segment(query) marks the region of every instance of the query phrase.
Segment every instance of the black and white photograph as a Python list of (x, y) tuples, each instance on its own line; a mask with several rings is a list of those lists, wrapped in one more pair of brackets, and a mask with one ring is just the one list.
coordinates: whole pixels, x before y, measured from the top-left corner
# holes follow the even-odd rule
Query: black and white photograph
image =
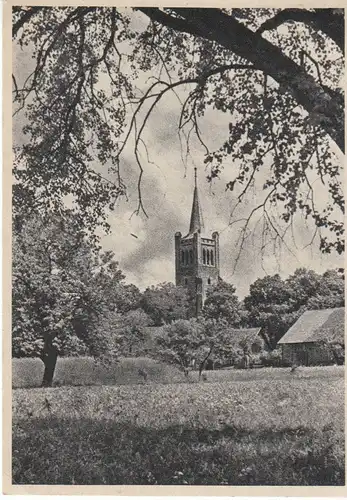
[(189, 486), (237, 487), (308, 486), (345, 487), (345, 388), (344, 161), (345, 9), (313, 6), (265, 8), (227, 4), (220, 6), (145, 7), (82, 2), (63, 6), (13, 2), (8, 8), (12, 33), (10, 93), (6, 98), (12, 118), (12, 161), (8, 163), (12, 206), (4, 214), (11, 223), (11, 330), (8, 334), (12, 408), (11, 486), (70, 486), (168, 486), (189, 496)]

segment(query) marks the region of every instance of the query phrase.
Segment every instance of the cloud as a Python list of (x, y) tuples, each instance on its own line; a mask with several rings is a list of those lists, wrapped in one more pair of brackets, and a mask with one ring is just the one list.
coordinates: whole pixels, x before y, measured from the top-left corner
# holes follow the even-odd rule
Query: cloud
[[(246, 240), (236, 268), (234, 267), (238, 254), (237, 242), (240, 235), (240, 224), (229, 226), (231, 209), (236, 204), (236, 194), (224, 191), (226, 182), (233, 179), (238, 169), (237, 162), (226, 161), (221, 176), (212, 186), (207, 183), (204, 160), (204, 148), (193, 134), (188, 154), (184, 142), (180, 144), (178, 133), (180, 106), (174, 94), (167, 93), (154, 110), (144, 130), (143, 139), (148, 149), (140, 145), (141, 159), (144, 170), (141, 191), (143, 203), (148, 215), (132, 215), (138, 204), (137, 187), (139, 168), (135, 161), (132, 144), (127, 147), (121, 163), (122, 176), (128, 188), (128, 201), (122, 199), (110, 216), (111, 234), (101, 238), (104, 248), (113, 250), (128, 280), (141, 288), (164, 281), (174, 281), (174, 235), (177, 230), (185, 233), (188, 229), (192, 201), (193, 181), (193, 167), (198, 167), (200, 193), (205, 223), (210, 232), (216, 230), (220, 231), (221, 257), (221, 276), (235, 285), (240, 296), (247, 294), (251, 283), (258, 277), (278, 272), (285, 277), (300, 266), (306, 266), (319, 272), (332, 267), (343, 267), (343, 258), (334, 254), (322, 255), (317, 248), (309, 247), (302, 249), (311, 238), (311, 230), (299, 218), (294, 229), (298, 250), (293, 243), (289, 248), (268, 246), (262, 256), (261, 228)], [(208, 110), (199, 121), (202, 137), (211, 150), (217, 149), (228, 136), (228, 124), (232, 118), (230, 114)], [(254, 193), (243, 202), (233, 219), (247, 217), (252, 209), (263, 195), (261, 187), (266, 174), (266, 164), (262, 171)], [(14, 62), (17, 72), (22, 78), (27, 75), (33, 63), (29, 52), (14, 48)], [(19, 121), (14, 122), (14, 138), (17, 143), (22, 142), (21, 128), (23, 123)], [(133, 23), (141, 25), (145, 22), (141, 15), (133, 15)], [(177, 90), (181, 98), (187, 97), (188, 87)], [(137, 83), (139, 87), (147, 85), (146, 80), (149, 75), (143, 75), (142, 80)], [(138, 119), (144, 118), (147, 107)], [(324, 194), (318, 193), (321, 200)], [(250, 226), (254, 229), (255, 221)]]
[[(238, 164), (226, 163), (220, 179), (211, 186), (206, 181), (203, 149), (193, 142), (191, 149), (191, 155), (185, 164), (182, 160), (176, 125), (178, 110), (170, 102), (168, 106), (160, 106), (147, 125), (145, 138), (151, 162), (148, 162), (144, 151), (142, 157), (144, 172), (141, 188), (143, 202), (149, 218), (143, 216), (134, 216), (129, 220), (130, 215), (136, 207), (138, 194), (136, 188), (139, 171), (134, 159), (132, 151), (128, 150), (124, 165), (124, 175), (128, 178), (129, 192), (129, 202), (120, 205), (110, 219), (113, 235), (104, 239), (104, 245), (114, 250), (119, 257), (121, 267), (127, 276), (128, 282), (133, 282), (142, 289), (148, 286), (164, 281), (175, 281), (174, 246), (174, 235), (176, 231), (187, 232), (190, 218), (193, 190), (193, 166), (198, 167), (200, 197), (204, 215), (205, 224), (209, 232), (220, 231), (221, 257), (221, 277), (234, 284), (240, 297), (244, 296), (248, 293), (250, 284), (260, 277), (278, 272), (284, 276), (288, 276), (298, 267), (306, 266), (322, 273), (328, 268), (342, 266), (344, 259), (335, 255), (322, 255), (317, 248), (309, 247), (302, 249), (312, 236), (312, 228), (299, 218), (293, 229), (298, 250), (292, 242), (289, 247), (269, 244), (262, 253), (261, 224), (255, 232), (248, 237), (234, 269), (238, 253), (237, 243), (240, 235), (241, 224), (229, 226), (231, 210), (236, 202), (236, 194), (224, 191), (226, 182), (232, 179)], [(247, 217), (252, 209), (261, 201), (264, 196), (262, 185), (267, 174), (267, 166), (265, 164), (254, 189), (240, 206), (233, 219)], [(205, 118), (204, 125), (205, 131), (210, 131), (209, 139), (219, 145), (225, 131), (225, 123), (220, 123), (215, 114), (211, 113)], [(256, 218), (250, 225), (251, 230), (255, 228)], [(130, 233), (136, 234), (138, 238), (133, 238)]]

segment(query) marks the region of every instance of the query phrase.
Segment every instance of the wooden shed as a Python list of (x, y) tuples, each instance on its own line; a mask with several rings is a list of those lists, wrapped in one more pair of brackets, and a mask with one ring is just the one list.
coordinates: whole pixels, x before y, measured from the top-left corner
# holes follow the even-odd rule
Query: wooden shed
[(333, 308), (335, 309), (313, 310), (305, 311), (296, 322), (280, 340), (278, 344), (282, 349), (283, 363), (289, 365), (324, 365), (336, 362), (336, 356), (331, 346), (336, 343), (344, 347), (345, 327), (345, 315), (344, 308)]

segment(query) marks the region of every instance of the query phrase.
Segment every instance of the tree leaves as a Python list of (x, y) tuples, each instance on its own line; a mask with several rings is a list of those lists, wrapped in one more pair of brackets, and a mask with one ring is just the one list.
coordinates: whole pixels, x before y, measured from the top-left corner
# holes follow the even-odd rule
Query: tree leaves
[(338, 270), (328, 270), (322, 276), (309, 269), (299, 268), (293, 274), (284, 280), (277, 274), (256, 280), (250, 287), (250, 293), (244, 300), (244, 304), (247, 311), (246, 322), (251, 326), (262, 326), (269, 337), (273, 348), (282, 336), (306, 309), (324, 309), (344, 306), (344, 275)]
[(177, 287), (171, 283), (163, 283), (156, 286), (149, 287), (144, 291), (141, 303), (143, 309), (150, 317), (156, 327), (180, 319), (184, 319), (188, 318), (190, 306), (190, 298), (186, 288), (178, 286)]
[[(52, 345), (60, 355), (89, 350), (94, 356), (100, 356), (106, 353), (117, 354), (118, 345), (112, 345), (111, 325), (116, 320), (111, 314), (116, 314), (118, 287), (122, 286), (123, 275), (120, 271), (112, 253), (99, 253), (92, 244), (85, 239), (85, 234), (79, 227), (75, 217), (70, 213), (65, 213), (64, 219), (54, 216), (44, 218), (36, 217), (21, 222), (20, 229), (15, 231), (13, 245), (13, 283), (12, 306), (13, 330), (12, 335), (13, 355), (42, 357), (48, 345)], [(106, 320), (109, 328), (104, 325)]]
[(224, 320), (227, 324), (237, 327), (240, 325), (241, 319), (240, 312), (241, 306), (235, 292), (236, 292), (235, 287), (221, 280), (214, 286), (208, 290), (203, 310), (203, 316), (207, 319), (212, 319), (220, 321)]

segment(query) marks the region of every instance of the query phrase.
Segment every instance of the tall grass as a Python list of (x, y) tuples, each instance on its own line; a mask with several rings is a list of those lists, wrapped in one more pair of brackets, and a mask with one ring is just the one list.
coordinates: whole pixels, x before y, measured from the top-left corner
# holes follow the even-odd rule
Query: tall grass
[(269, 369), (267, 379), (188, 384), (53, 388), (49, 389), (18, 389), (13, 392), (13, 477), (15, 482), (25, 484), (210, 484), (251, 485), (344, 485), (344, 377), (330, 376), (334, 372), (328, 369), (318, 378), (298, 377), (285, 380), (274, 380)]
[[(116, 363), (109, 365), (104, 365), (96, 362), (89, 357), (58, 358), (54, 380), (54, 386), (70, 386), (111, 385), (136, 384), (145, 382), (138, 369), (145, 369), (148, 375), (148, 381), (152, 383), (174, 383), (181, 382), (185, 380), (184, 374), (176, 368), (147, 358), (122, 358)], [(21, 388), (40, 387), (44, 369), (44, 365), (40, 359), (22, 358), (24, 359), (12, 359), (12, 386), (15, 388)]]
[[(178, 383), (187, 381), (182, 372), (175, 367), (147, 358), (121, 358), (118, 362), (108, 366), (97, 363), (91, 357), (58, 358), (54, 382), (54, 386), (75, 386), (143, 384), (144, 380), (138, 369), (145, 369), (148, 375), (147, 382), (157, 384)], [(299, 367), (294, 374), (287, 368), (266, 368), (246, 370), (228, 369), (205, 372), (207, 382), (211, 382), (259, 380), (289, 380), (300, 378), (319, 378), (328, 376), (330, 378), (340, 378), (344, 376), (344, 368), (339, 366), (332, 366), (328, 367)], [(14, 388), (21, 388), (40, 387), (44, 369), (42, 361), (38, 359), (12, 359), (12, 384)], [(189, 381), (198, 381), (198, 372), (190, 372)]]

